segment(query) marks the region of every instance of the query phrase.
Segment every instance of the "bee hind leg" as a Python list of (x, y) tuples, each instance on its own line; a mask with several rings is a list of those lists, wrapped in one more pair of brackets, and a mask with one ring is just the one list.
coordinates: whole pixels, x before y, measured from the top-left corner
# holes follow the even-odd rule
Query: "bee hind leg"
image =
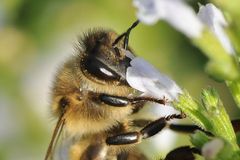
[(145, 139), (150, 137), (156, 134), (161, 131), (161, 130), (167, 126), (167, 121), (171, 120), (172, 119), (180, 119), (185, 118), (185, 115), (183, 114), (174, 114), (169, 116), (160, 118), (152, 122), (145, 126), (142, 130), (138, 131), (132, 132), (123, 133), (109, 137), (106, 139), (106, 143), (109, 145), (122, 145), (133, 144), (141, 142), (142, 139)]
[[(173, 130), (173, 131), (185, 133), (190, 133), (190, 134), (195, 132), (197, 130), (202, 130), (200, 131), (204, 132), (210, 136), (211, 136), (213, 135), (209, 132), (205, 130), (204, 130), (198, 126), (196, 125), (180, 124), (170, 124), (169, 127), (169, 129)], [(235, 119), (237, 120), (233, 120), (231, 121), (232, 125), (233, 128), (236, 133), (239, 132), (240, 132), (240, 119)]]

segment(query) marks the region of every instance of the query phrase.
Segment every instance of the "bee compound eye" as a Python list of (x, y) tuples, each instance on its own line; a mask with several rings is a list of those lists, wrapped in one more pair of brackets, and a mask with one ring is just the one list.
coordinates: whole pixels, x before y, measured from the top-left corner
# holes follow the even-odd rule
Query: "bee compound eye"
[(107, 80), (105, 79), (110, 80), (117, 80), (121, 77), (118, 74), (98, 59), (94, 58), (90, 57), (92, 58), (87, 58), (85, 62), (84, 63), (84, 67), (87, 72), (96, 77), (100, 79)]

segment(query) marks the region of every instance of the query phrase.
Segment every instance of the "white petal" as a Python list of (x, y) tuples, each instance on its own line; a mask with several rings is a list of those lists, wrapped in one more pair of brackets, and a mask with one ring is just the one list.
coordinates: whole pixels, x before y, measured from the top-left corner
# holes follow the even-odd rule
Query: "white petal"
[(234, 49), (230, 40), (228, 36), (225, 32), (223, 27), (219, 26), (215, 26), (214, 31), (214, 32), (216, 36), (219, 40), (223, 47), (227, 52), (228, 53), (231, 55), (234, 55), (235, 53)]
[(138, 8), (138, 11), (137, 16), (139, 20), (146, 24), (150, 24), (149, 25), (156, 23), (159, 20), (158, 9), (156, 6), (157, 1), (155, 0), (134, 0), (133, 3), (134, 6)]
[(138, 19), (142, 22), (148, 25), (152, 25), (156, 23), (157, 23), (158, 19), (159, 21), (159, 16), (154, 14), (147, 14), (143, 12), (138, 12), (137, 15)]
[(160, 15), (161, 19), (165, 20), (166, 21), (176, 29), (181, 32), (187, 36), (191, 38), (195, 38), (200, 37), (203, 29), (203, 25), (192, 8), (182, 1), (180, 0), (160, 0), (159, 4)]
[(214, 25), (227, 26), (227, 23), (221, 11), (212, 4), (211, 3), (207, 4), (205, 5), (207, 6), (201, 5), (198, 13), (198, 17), (206, 24), (209, 26), (214, 27)]
[(194, 10), (181, 0), (134, 0), (134, 4), (138, 9), (137, 17), (144, 23), (149, 24), (153, 24), (157, 22), (159, 20), (164, 20), (166, 21), (176, 29), (181, 32), (187, 36), (191, 38), (196, 38), (200, 36), (202, 32), (203, 26), (201, 22), (196, 15), (194, 11)]
[(202, 149), (202, 155), (207, 159), (215, 159), (216, 157), (216, 156), (224, 146), (224, 144), (223, 140), (219, 139), (220, 138), (216, 138), (211, 141), (205, 144)]
[(198, 14), (198, 16), (201, 20), (204, 23), (209, 27), (216, 36), (226, 51), (230, 54), (234, 54), (234, 50), (232, 45), (227, 35), (224, 30), (224, 26), (225, 27), (228, 25), (221, 11), (212, 4), (210, 3), (205, 6), (201, 5)]
[(164, 96), (170, 100), (176, 99), (177, 98), (179, 93), (182, 93), (181, 89), (177, 86), (175, 82), (168, 77), (166, 75), (162, 74), (157, 70), (150, 64), (144, 60), (140, 58), (136, 57), (138, 58), (134, 58), (130, 63), (132, 67), (128, 67), (127, 72), (127, 80), (130, 86), (144, 93), (157, 98), (163, 98)]

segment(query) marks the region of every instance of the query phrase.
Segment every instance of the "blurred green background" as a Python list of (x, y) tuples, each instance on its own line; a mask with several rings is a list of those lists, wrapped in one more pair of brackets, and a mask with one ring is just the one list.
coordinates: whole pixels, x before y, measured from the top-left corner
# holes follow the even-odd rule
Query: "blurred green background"
[[(110, 0), (101, 1), (99, 0), (44, 0), (40, 1), (28, 0), (1, 0), (0, 3), (0, 124), (0, 160), (12, 160), (16, 159), (29, 160), (38, 160), (43, 159), (47, 146), (50, 140), (51, 132), (54, 122), (49, 113), (49, 89), (57, 67), (68, 57), (75, 53), (74, 48), (78, 36), (92, 27), (101, 27), (114, 29), (117, 33), (121, 33), (127, 29), (136, 19), (135, 15), (136, 11), (132, 4), (131, 0), (124, 1)], [(223, 83), (219, 83), (212, 80), (204, 73), (204, 66), (207, 61), (206, 57), (196, 48), (191, 45), (190, 41), (181, 34), (177, 32), (167, 24), (160, 21), (157, 25), (151, 26), (147, 26), (140, 24), (132, 33), (130, 39), (130, 44), (138, 56), (143, 57), (163, 72), (167, 74), (171, 77), (183, 88), (187, 89), (193, 97), (198, 97), (201, 89), (210, 85), (217, 88), (232, 119), (240, 117), (240, 112), (236, 108), (232, 98)]]

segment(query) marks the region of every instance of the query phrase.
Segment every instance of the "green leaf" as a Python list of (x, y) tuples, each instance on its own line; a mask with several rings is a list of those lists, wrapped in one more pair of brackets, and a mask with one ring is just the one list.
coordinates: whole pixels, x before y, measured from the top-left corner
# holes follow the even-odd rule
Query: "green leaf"
[(230, 90), (233, 97), (238, 107), (240, 108), (240, 80), (235, 80), (237, 81), (226, 81), (226, 83), (229, 89)]
[(228, 114), (227, 114), (222, 102), (220, 99), (218, 94), (215, 89), (211, 88), (210, 88), (203, 90), (201, 96), (201, 100), (202, 104), (199, 103), (191, 98), (191, 96), (186, 92), (188, 91), (184, 91), (183, 95), (180, 96), (178, 101), (173, 102), (173, 106), (174, 105), (176, 109), (180, 110), (186, 114), (193, 122), (194, 123), (203, 129), (207, 131), (212, 133), (213, 135), (217, 137), (221, 137), (228, 141), (236, 150), (239, 149), (238, 144), (237, 146), (236, 136), (235, 134), (230, 120)]

